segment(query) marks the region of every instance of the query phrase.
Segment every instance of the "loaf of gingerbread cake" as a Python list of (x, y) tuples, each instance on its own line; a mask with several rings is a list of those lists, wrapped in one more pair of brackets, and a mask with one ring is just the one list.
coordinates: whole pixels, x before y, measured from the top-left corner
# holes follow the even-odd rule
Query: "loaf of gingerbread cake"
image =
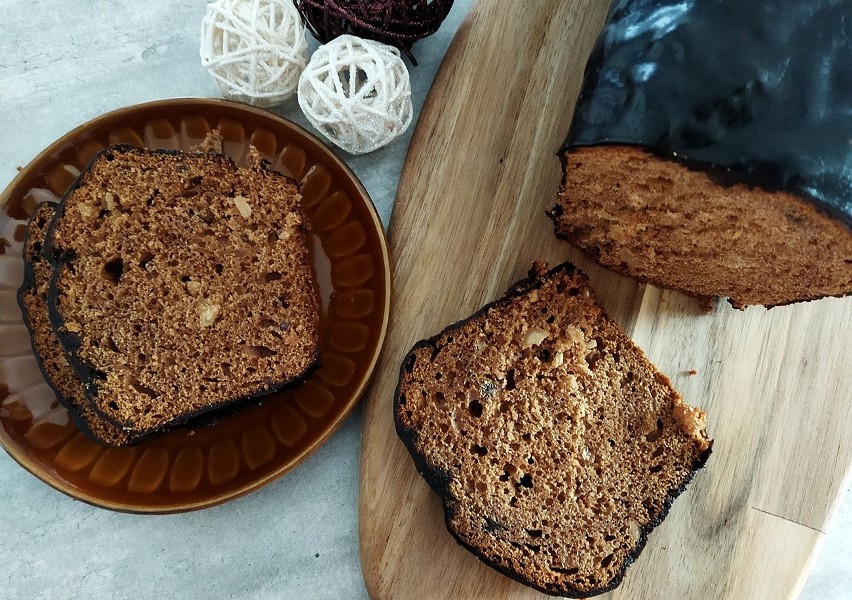
[(570, 241), (602, 265), (638, 279), (698, 296), (726, 296), (734, 306), (759, 305), (771, 306), (852, 293), (852, 62), (852, 36), (848, 33), (852, 5), (836, 0), (777, 0), (727, 0), (685, 3), (672, 0), (616, 0), (588, 64), (570, 130), (561, 153), (564, 175), (557, 203), (551, 212), (557, 236)]
[(62, 199), (47, 234), (46, 249), (54, 271), (46, 294), (51, 324), (92, 408), (109, 422), (136, 435), (150, 435), (188, 421), (198, 415), (282, 388), (306, 376), (318, 362), (319, 308), (308, 245), (308, 231), (296, 182), (267, 168), (253, 148), (247, 166), (238, 169), (228, 157), (208, 152), (183, 153), (118, 146), (101, 151)]
[(48, 226), (55, 213), (56, 205), (45, 201), (37, 206), (28, 224), (24, 247), (25, 279), (18, 293), (18, 300), (26, 324), (30, 332), (33, 351), (47, 381), (54, 391), (60, 403), (66, 408), (78, 427), (89, 436), (103, 445), (117, 447), (127, 446), (142, 440), (111, 423), (95, 412), (86, 398), (82, 384), (65, 356), (61, 345), (50, 323), (47, 305), (47, 291), (50, 281), (52, 269), (42, 252)]
[(685, 404), (668, 379), (655, 368), (599, 305), (586, 277), (567, 262), (549, 271), (535, 264), (528, 278), (516, 283), (505, 296), (435, 336), (417, 343), (404, 359), (394, 403), (395, 426), (422, 476), (442, 500), (447, 528), (459, 542), (487, 564), (510, 577), (548, 594), (585, 598), (615, 588), (643, 548), (650, 531), (663, 520), (672, 503), (710, 456), (712, 441), (707, 437), (704, 412)]

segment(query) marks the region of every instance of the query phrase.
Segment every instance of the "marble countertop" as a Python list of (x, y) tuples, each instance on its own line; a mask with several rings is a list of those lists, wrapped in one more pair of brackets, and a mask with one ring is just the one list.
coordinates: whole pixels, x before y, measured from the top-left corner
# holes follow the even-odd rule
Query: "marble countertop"
[[(192, 513), (156, 517), (119, 514), (86, 505), (56, 492), (23, 470), (4, 452), (0, 457), (0, 598), (276, 598), (367, 598), (358, 558), (357, 521), (360, 410), (354, 412), (331, 439), (295, 470), (259, 491), (224, 505)], [(155, 0), (128, 3), (105, 0), (4, 0), (0, 51), (0, 190), (43, 148), (74, 127), (110, 110), (149, 100), (182, 96), (219, 97), (213, 81), (200, 67), (198, 34), (205, 7), (204, 0)], [(804, 600), (838, 600), (852, 597), (852, 494), (848, 490), (836, 516), (827, 526), (825, 539), (800, 598)], [(384, 149), (362, 157), (343, 156), (366, 186), (387, 226), (412, 127), (404, 137)], [(449, 43), (473, 0), (458, 0), (440, 31), (414, 48), (421, 66), (411, 69), (416, 118)], [(279, 107), (276, 112), (310, 129), (294, 100)]]

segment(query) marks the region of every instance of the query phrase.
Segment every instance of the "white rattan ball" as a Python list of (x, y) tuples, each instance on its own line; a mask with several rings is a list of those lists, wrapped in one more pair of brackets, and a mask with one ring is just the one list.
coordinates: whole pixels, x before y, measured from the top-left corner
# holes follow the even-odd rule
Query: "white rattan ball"
[(298, 97), (299, 104), (309, 121), (332, 142), (344, 150), (353, 154), (365, 154), (386, 145), (404, 133), (411, 123), (413, 113), (409, 73), (397, 49), (381, 43), (344, 34), (316, 50), (299, 80)]
[(307, 44), (304, 24), (291, 0), (218, 0), (209, 4), (202, 23), (200, 52), (203, 65), (214, 78), (222, 94), (227, 98), (258, 106), (266, 107), (281, 103), (295, 93), (299, 77), (307, 62)]

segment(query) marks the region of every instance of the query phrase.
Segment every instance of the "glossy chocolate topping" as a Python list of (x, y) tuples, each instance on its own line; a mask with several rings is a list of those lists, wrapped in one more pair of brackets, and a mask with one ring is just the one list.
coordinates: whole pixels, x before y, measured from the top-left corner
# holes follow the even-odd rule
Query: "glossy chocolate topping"
[(799, 194), (852, 228), (852, 1), (844, 0), (615, 0), (603, 31), (587, 64), (585, 78), (570, 132), (563, 148), (611, 143), (642, 146), (668, 158), (722, 175), (724, 179)]

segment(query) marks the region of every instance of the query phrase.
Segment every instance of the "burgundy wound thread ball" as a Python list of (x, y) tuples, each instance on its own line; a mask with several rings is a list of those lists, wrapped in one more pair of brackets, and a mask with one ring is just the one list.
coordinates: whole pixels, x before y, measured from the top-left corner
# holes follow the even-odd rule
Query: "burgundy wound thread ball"
[(382, 42), (397, 47), (408, 56), (414, 66), (418, 65), (411, 48), (415, 42), (436, 32), (452, 7), (454, 0), (293, 0), (308, 29), (320, 42), (325, 43), (343, 34), (349, 34)]

